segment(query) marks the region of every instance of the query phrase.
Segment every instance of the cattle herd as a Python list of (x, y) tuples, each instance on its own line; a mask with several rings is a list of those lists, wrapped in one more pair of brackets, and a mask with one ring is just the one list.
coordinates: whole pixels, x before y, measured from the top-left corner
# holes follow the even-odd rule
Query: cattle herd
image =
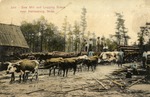
[(82, 71), (86, 69), (89, 71), (89, 70), (93, 71), (96, 70), (96, 66), (99, 64), (104, 64), (106, 62), (116, 62), (118, 60), (116, 56), (111, 54), (112, 53), (108, 53), (104, 54), (104, 53), (102, 54), (92, 56), (82, 55), (73, 56), (65, 57), (58, 56), (60, 57), (50, 57), (45, 59), (41, 59), (35, 58), (30, 56), (30, 59), (24, 58), (14, 62), (6, 62), (4, 63), (7, 68), (6, 72), (7, 74), (11, 74), (11, 81), (9, 82), (14, 82), (15, 80), (15, 74), (18, 73), (19, 75), (19, 82), (23, 81), (27, 81), (28, 80), (28, 76), (30, 73), (30, 77), (32, 75), (31, 81), (35, 76), (35, 79), (38, 79), (38, 70), (41, 69), (48, 69), (49, 71), (49, 77), (52, 73), (55, 76), (61, 76), (66, 77), (69, 71), (73, 71), (74, 76), (77, 70), (78, 71)]

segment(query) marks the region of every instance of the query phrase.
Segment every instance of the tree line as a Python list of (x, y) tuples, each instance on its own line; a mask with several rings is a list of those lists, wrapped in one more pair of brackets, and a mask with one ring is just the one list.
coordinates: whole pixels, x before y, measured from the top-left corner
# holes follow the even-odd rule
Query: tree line
[(64, 47), (64, 36), (63, 38), (61, 34), (60, 35), (60, 31), (59, 31), (57, 26), (56, 26), (52, 23), (48, 23), (46, 19), (45, 20), (44, 16), (42, 16), (37, 20), (35, 20), (31, 23), (24, 21), (21, 23), (21, 30), (29, 46), (30, 50), (30, 51), (34, 52), (49, 51), (53, 51), (57, 50), (58, 51), (62, 51)]
[[(81, 15), (81, 20), (79, 21), (74, 21), (74, 23), (73, 25), (68, 22), (67, 17), (68, 16), (64, 17), (64, 21), (62, 25), (62, 29), (58, 31), (58, 27), (52, 23), (50, 23), (46, 20), (44, 16), (42, 16), (38, 19), (33, 21), (32, 23), (30, 22), (23, 21), (21, 24), (21, 29), (30, 48), (30, 51), (35, 52), (43, 52), (60, 51), (73, 52), (77, 52), (86, 51), (85, 48), (89, 46), (87, 45), (90, 43), (92, 43), (92, 50), (96, 52), (102, 52), (107, 45), (109, 51), (117, 50), (120, 45), (126, 46), (128, 45), (128, 41), (130, 38), (130, 36), (128, 36), (128, 30), (125, 26), (125, 19), (123, 18), (123, 14), (119, 13), (115, 13), (115, 14), (117, 18), (115, 23), (116, 27), (116, 32), (113, 34), (108, 38), (107, 38), (104, 36), (96, 36), (95, 32), (93, 32), (87, 31), (88, 24), (86, 20), (86, 15), (87, 11), (86, 8), (82, 8)], [(139, 40), (138, 38), (139, 44), (137, 45), (143, 45), (144, 41), (143, 37), (146, 35), (146, 32), (141, 33), (142, 31), (138, 33)]]

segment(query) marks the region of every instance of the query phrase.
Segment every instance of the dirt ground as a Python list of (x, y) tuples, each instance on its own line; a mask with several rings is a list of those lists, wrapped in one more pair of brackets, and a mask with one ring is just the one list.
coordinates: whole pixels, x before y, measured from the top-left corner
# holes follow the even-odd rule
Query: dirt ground
[[(89, 71), (85, 71), (85, 70), (81, 72), (77, 72), (76, 75), (73, 75), (73, 72), (69, 71), (68, 76), (69, 77), (55, 76), (54, 75), (48, 76), (48, 70), (39, 70), (39, 79), (38, 81), (34, 80), (32, 81), (28, 80), (27, 82), (18, 83), (18, 79), (17, 77), (15, 82), (11, 84), (9, 83), (10, 79), (10, 75), (6, 75), (4, 71), (0, 72), (0, 97), (128, 97), (150, 97), (150, 85), (148, 84), (141, 84), (135, 85), (131, 87), (128, 89), (122, 89), (116, 86), (112, 85), (113, 84), (109, 81), (105, 79), (107, 79), (107, 75), (109, 75), (115, 70), (119, 68), (121, 68), (116, 65), (112, 64), (114, 65), (103, 65), (98, 66), (95, 72)], [(99, 84), (97, 80), (102, 81), (103, 79), (103, 83), (107, 89), (107, 90), (101, 85)]]

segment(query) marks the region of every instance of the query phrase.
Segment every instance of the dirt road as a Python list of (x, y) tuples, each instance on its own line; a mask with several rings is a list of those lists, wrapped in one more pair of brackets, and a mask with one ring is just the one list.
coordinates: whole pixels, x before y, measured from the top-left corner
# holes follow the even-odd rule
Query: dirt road
[[(109, 88), (108, 85), (104, 86), (104, 87), (98, 83), (96, 80), (96, 79), (100, 80), (108, 78), (106, 76), (106, 75), (110, 75), (110, 73), (119, 68), (115, 65), (105, 65), (103, 66), (98, 66), (95, 72), (89, 71), (77, 72), (76, 75), (73, 75), (73, 72), (70, 71), (68, 75), (68, 77), (57, 76), (53, 76), (53, 75), (49, 77), (47, 74), (48, 74), (48, 71), (42, 70), (40, 70), (40, 74), (39, 79), (38, 81), (29, 81), (25, 83), (19, 83), (16, 81), (15, 83), (11, 84), (9, 83), (10, 79), (8, 75), (6, 76), (4, 73), (6, 72), (0, 72), (0, 97), (126, 97), (127, 95), (130, 97), (146, 97), (148, 94), (142, 92), (137, 94), (138, 93), (124, 92), (122, 91), (117, 89), (111, 90), (105, 90), (103, 87)], [(107, 84), (111, 84), (110, 82), (106, 82)], [(105, 85), (104, 82), (103, 85)], [(145, 96), (140, 96), (143, 95)]]

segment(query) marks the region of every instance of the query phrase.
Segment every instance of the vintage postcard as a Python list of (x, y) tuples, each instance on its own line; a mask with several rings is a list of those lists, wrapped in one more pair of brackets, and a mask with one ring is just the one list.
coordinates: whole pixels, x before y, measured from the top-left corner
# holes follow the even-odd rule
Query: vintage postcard
[(150, 0), (0, 0), (0, 88), (0, 97), (117, 97), (123, 97), (127, 96), (132, 97), (150, 97)]

